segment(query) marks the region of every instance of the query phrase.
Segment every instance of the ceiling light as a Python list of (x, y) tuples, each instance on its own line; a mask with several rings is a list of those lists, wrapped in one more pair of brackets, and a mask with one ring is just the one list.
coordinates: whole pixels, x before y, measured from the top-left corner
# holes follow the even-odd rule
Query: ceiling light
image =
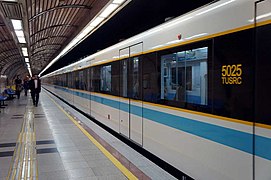
[(29, 67), (27, 68), (31, 77), (32, 77), (32, 75), (31, 68)]
[(19, 20), (11, 19), (12, 24), (15, 30), (22, 30), (23, 29), (22, 26), (22, 20)]
[(28, 56), (27, 48), (25, 47), (23, 47), (22, 50), (22, 52), (24, 56)]
[(26, 41), (24, 37), (18, 37), (19, 44), (20, 43), (26, 43)]
[(109, 16), (114, 10), (115, 12), (115, 8), (116, 9), (120, 6), (116, 4), (110, 4), (110, 5), (106, 7), (102, 13), (101, 12), (100, 17), (104, 17), (105, 18)]
[(29, 58), (25, 58), (25, 62), (28, 63), (29, 63)]
[(23, 37), (24, 35), (23, 31), (21, 30), (15, 30), (15, 35), (16, 33), (17, 37)]
[(94, 27), (101, 23), (105, 18), (101, 17), (97, 17), (95, 20), (90, 23), (91, 24), (89, 25)]
[(121, 4), (126, 0), (114, 0), (113, 3), (116, 4)]

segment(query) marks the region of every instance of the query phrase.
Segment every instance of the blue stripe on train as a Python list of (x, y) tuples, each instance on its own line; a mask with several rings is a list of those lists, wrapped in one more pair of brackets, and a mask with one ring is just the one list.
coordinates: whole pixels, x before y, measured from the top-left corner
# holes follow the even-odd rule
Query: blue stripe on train
[[(249, 133), (239, 131), (232, 129), (219, 126), (190, 119), (150, 109), (146, 108), (143, 108), (143, 114), (146, 119), (180, 130), (203, 138), (225, 145), (248, 153), (253, 155), (253, 135)], [(68, 89), (59, 87), (54, 87), (69, 93), (77, 95), (77, 96), (93, 100), (94, 101), (117, 109), (121, 108), (120, 109), (126, 112), (129, 112), (129, 106), (125, 103), (120, 102), (113, 100), (96, 96), (92, 96), (88, 94), (80, 92), (73, 91)], [(271, 139), (261, 136), (255, 135), (255, 155), (266, 159), (271, 160)], [(135, 115), (142, 116), (142, 109), (139, 107), (134, 105), (130, 105), (130, 113)]]

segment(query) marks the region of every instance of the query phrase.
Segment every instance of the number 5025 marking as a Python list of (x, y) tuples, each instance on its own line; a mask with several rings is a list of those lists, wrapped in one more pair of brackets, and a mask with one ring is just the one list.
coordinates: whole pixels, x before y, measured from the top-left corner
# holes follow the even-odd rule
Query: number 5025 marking
[(238, 64), (234, 65), (223, 65), (221, 71), (222, 69), (222, 76), (232, 76), (230, 77), (241, 76), (242, 74), (242, 64)]

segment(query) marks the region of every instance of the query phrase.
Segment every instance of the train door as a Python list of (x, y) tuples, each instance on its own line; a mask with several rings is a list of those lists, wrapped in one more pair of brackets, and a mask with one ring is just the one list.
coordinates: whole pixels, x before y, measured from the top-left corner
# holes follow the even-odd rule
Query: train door
[(255, 63), (256, 67), (255, 90), (255, 116), (254, 145), (254, 172), (255, 179), (259, 179), (264, 180), (271, 179), (271, 175), (270, 171), (271, 167), (271, 128), (271, 119), (270, 121), (271, 113), (271, 100), (270, 86), (271, 78), (270, 70), (271, 64), (270, 60), (271, 54), (270, 50), (271, 44), (271, 26), (270, 22), (271, 16), (271, 0), (261, 0), (255, 3), (255, 30), (256, 54)]
[(143, 113), (142, 107), (143, 109), (142, 96), (142, 84), (141, 86), (142, 80), (141, 82), (142, 76), (142, 66), (141, 68), (142, 63), (140, 60), (140, 56), (139, 56), (142, 52), (142, 48), (143, 44), (139, 43), (130, 47), (129, 70), (130, 68), (129, 75), (129, 88), (130, 106), (130, 139), (141, 145), (142, 145), (143, 137), (142, 139), (143, 133), (143, 119), (142, 121), (143, 116), (142, 111)]
[(119, 56), (120, 58), (124, 58), (120, 63), (120, 96), (119, 103), (120, 101), (119, 110), (119, 118), (120, 116), (119, 123), (119, 133), (127, 137), (128, 138), (130, 138), (130, 115), (129, 117), (130, 109), (130, 100), (128, 97), (128, 72), (129, 52), (129, 46), (128, 48), (122, 49), (119, 52)]
[(120, 50), (120, 58), (124, 58), (120, 63), (120, 97), (121, 95), (120, 102), (120, 133), (138, 144), (142, 145), (143, 127), (142, 129), (143, 123), (142, 118), (142, 109), (143, 105), (142, 103), (141, 76), (141, 70), (140, 65), (141, 67), (140, 56), (137, 56), (142, 53), (142, 48), (143, 44), (139, 43)]

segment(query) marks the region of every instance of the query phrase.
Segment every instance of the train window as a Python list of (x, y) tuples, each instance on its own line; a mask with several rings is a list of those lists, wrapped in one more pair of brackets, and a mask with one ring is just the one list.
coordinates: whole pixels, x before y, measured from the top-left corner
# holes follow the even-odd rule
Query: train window
[(91, 70), (91, 91), (98, 92), (100, 92), (100, 72), (101, 74), (100, 70), (100, 66), (94, 66), (96, 67), (92, 67)]
[(172, 101), (185, 102), (193, 104), (207, 105), (207, 86), (208, 88), (207, 79), (207, 65), (208, 47), (203, 47), (190, 50), (180, 51), (168, 54), (162, 55), (161, 58), (161, 99), (168, 100)]
[(131, 98), (138, 99), (140, 99), (140, 84), (139, 80), (140, 76), (139, 67), (139, 57), (134, 57), (130, 59), (131, 66), (130, 66), (131, 68), (130, 72), (132, 73), (130, 75), (131, 81), (129, 81), (131, 84)]
[(120, 78), (119, 73), (120, 75), (120, 65), (119, 63), (121, 62), (117, 61), (114, 61), (116, 62), (112, 62), (112, 74), (111, 72), (112, 78), (112, 87), (111, 87), (112, 89), (111, 94), (118, 96), (119, 96), (119, 89), (120, 83), (119, 85)]
[(123, 59), (120, 63), (120, 96), (125, 97), (127, 97), (128, 83), (128, 61), (126, 58), (124, 61)]
[(107, 66), (102, 66), (101, 69), (101, 83), (100, 90), (106, 92), (110, 92), (111, 90), (111, 79), (112, 81), (111, 77), (112, 79), (111, 74), (111, 65), (105, 65)]
[(85, 72), (82, 70), (80, 72), (79, 70), (78, 77), (78, 88), (81, 90), (86, 90), (87, 86), (87, 84), (86, 77), (87, 77)]
[(72, 77), (72, 73), (68, 73), (68, 86), (69, 88), (73, 88), (73, 82)]
[(142, 64), (143, 72), (142, 82), (143, 96), (143, 100), (146, 101), (157, 103), (160, 99), (160, 69), (162, 69), (158, 67), (157, 58), (157, 53), (151, 53), (143, 56)]
[(73, 86), (72, 88), (79, 89), (79, 73), (80, 72), (77, 71), (73, 72), (73, 83), (74, 81)]

